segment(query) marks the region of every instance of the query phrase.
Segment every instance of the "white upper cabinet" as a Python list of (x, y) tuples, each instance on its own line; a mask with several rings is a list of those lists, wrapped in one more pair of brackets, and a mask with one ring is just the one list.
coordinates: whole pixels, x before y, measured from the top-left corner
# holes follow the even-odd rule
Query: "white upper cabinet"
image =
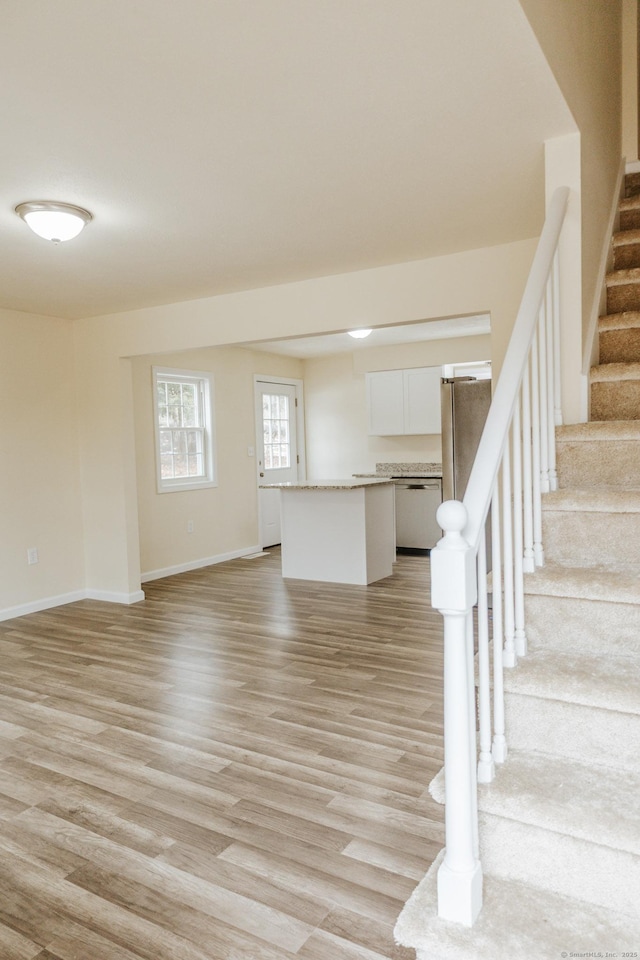
[(369, 434), (383, 436), (400, 435), (437, 434), (441, 433), (440, 393), (441, 367), (431, 367), (366, 373), (366, 380)]

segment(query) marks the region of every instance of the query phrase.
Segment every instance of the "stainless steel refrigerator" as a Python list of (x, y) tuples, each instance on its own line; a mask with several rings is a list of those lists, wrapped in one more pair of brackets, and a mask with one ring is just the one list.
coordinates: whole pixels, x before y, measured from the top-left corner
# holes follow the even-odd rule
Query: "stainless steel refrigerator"
[(455, 499), (462, 501), (491, 401), (491, 379), (459, 378), (443, 379), (441, 384), (443, 500)]

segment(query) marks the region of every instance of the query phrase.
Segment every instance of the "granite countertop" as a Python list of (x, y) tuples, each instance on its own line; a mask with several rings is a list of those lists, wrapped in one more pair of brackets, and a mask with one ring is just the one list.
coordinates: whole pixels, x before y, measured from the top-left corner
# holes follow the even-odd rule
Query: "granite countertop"
[(393, 477), (398, 478), (407, 477), (438, 478), (442, 478), (442, 464), (435, 462), (427, 462), (413, 463), (403, 462), (401, 463), (376, 463), (376, 472), (368, 474), (354, 474), (355, 477), (369, 477), (374, 478)]
[(370, 486), (393, 483), (391, 478), (379, 477), (352, 479), (337, 479), (302, 481), (289, 482), (269, 484), (260, 484), (260, 489), (303, 490), (343, 490), (356, 489)]

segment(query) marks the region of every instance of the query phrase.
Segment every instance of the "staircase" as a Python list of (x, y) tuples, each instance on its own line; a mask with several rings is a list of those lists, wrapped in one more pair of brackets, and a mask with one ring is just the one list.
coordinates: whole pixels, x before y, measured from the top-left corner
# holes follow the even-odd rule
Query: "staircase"
[[(484, 874), (484, 908), (472, 929), (441, 921), (436, 914), (436, 876), (442, 853), (407, 903), (395, 928), (398, 942), (416, 950), (417, 960), (514, 960), (554, 960), (563, 956), (640, 956), (640, 387), (640, 175), (626, 176), (625, 198), (621, 203), (621, 231), (614, 236), (614, 270), (607, 278), (607, 315), (599, 321), (600, 364), (591, 370), (591, 422), (557, 429), (558, 490), (543, 497), (544, 567), (525, 578), (528, 656), (505, 674), (505, 709), (510, 753), (493, 782), (478, 789), (480, 853)], [(435, 800), (444, 801), (442, 772), (429, 787)]]

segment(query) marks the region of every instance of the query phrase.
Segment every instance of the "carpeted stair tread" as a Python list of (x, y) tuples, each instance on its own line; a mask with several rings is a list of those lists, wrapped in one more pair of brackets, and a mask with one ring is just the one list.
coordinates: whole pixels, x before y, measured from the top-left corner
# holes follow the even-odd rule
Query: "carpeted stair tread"
[(640, 573), (626, 573), (622, 570), (596, 564), (591, 567), (570, 567), (557, 564), (548, 563), (533, 574), (527, 574), (524, 579), (525, 594), (532, 594), (628, 604), (640, 604)]
[(580, 442), (609, 441), (640, 441), (640, 422), (635, 420), (609, 420), (607, 421), (593, 421), (561, 426), (556, 428), (557, 441), (560, 443), (567, 442), (575, 443)]
[(598, 328), (600, 333), (615, 330), (624, 330), (640, 328), (640, 311), (628, 311), (617, 313), (601, 316), (598, 321)]
[(635, 209), (640, 207), (640, 194), (634, 194), (630, 196), (623, 198), (620, 202), (619, 207), (620, 211), (626, 211)]
[(416, 950), (416, 960), (539, 960), (559, 960), (561, 956), (595, 955), (599, 952), (637, 952), (640, 939), (640, 920), (622, 913), (608, 910), (528, 884), (484, 874), (484, 909), (471, 929), (437, 918), (437, 871), (445, 854), (441, 853), (405, 905), (395, 928), (395, 937), (398, 943)]
[[(623, 266), (608, 273), (606, 277), (606, 313), (615, 313), (636, 310), (640, 310), (640, 267), (631, 265), (626, 261)], [(632, 226), (639, 226), (635, 222)], [(617, 262), (613, 266), (620, 266)], [(625, 248), (619, 248), (622, 252)], [(629, 223), (624, 225), (628, 227)]]
[(613, 270), (634, 268), (640, 266), (640, 230), (637, 223), (625, 224), (627, 228), (622, 230), (618, 233), (614, 234), (613, 241), (613, 262), (612, 266)]
[(587, 512), (636, 513), (640, 511), (640, 488), (622, 488), (600, 486), (595, 488), (563, 489), (543, 495), (542, 502), (543, 510), (551, 512), (575, 510), (582, 513)]
[(624, 381), (636, 381), (640, 380), (640, 362), (618, 362), (601, 364), (592, 367), (590, 371), (590, 377), (591, 383), (615, 382)]
[(639, 227), (634, 229), (624, 230), (613, 234), (613, 243), (614, 247), (640, 242), (640, 231)]
[[(504, 674), (505, 691), (589, 706), (603, 710), (624, 712), (640, 716), (640, 698), (638, 694), (640, 671), (638, 658), (630, 654), (608, 653), (606, 657), (585, 654), (578, 650), (573, 654), (546, 648), (536, 650), (534, 654), (519, 660), (517, 668), (506, 670)], [(640, 738), (637, 746), (640, 751)]]
[(630, 853), (640, 854), (640, 808), (637, 799), (640, 794), (640, 776), (597, 765), (559, 759), (543, 753), (525, 753), (512, 751), (504, 765), (498, 768), (493, 782), (481, 786), (479, 793), (479, 810), (594, 843)]
[(631, 268), (611, 271), (606, 276), (606, 283), (608, 287), (612, 287), (631, 284), (640, 283), (640, 267)]
[(622, 199), (619, 205), (620, 219), (620, 230), (635, 229), (640, 227), (640, 197), (638, 194)]

